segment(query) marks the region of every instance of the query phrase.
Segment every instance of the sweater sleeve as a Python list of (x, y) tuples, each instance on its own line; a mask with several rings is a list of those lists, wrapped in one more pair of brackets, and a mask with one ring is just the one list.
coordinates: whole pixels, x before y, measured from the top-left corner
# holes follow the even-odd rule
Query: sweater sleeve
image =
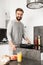
[(7, 35), (8, 41), (11, 41), (12, 39), (11, 35), (13, 24), (13, 22), (11, 20), (8, 24), (7, 29)]
[(22, 27), (23, 33), (22, 31), (22, 36), (25, 40), (25, 33), (24, 24)]

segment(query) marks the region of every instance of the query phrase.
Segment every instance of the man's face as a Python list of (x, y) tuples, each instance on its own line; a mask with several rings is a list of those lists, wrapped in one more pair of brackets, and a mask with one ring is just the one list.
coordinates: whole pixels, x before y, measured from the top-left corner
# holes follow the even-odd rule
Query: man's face
[(16, 14), (16, 19), (19, 21), (22, 19), (23, 13), (22, 11), (17, 11)]

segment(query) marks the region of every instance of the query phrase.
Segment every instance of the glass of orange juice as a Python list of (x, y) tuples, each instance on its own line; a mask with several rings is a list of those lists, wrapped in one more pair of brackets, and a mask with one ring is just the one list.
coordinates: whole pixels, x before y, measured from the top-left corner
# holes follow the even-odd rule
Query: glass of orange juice
[(17, 55), (17, 62), (22, 62), (22, 52), (18, 52)]

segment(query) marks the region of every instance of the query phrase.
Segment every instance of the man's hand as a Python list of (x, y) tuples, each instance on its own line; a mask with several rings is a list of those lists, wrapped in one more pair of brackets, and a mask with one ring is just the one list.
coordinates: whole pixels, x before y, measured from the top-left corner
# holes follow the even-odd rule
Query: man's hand
[(12, 50), (16, 50), (16, 46), (14, 45), (11, 46)]
[(31, 43), (29, 40), (26, 40), (26, 44)]
[(11, 40), (9, 43), (9, 44), (12, 50), (16, 50), (16, 45), (13, 44)]
[(25, 39), (27, 44), (32, 42), (26, 37)]

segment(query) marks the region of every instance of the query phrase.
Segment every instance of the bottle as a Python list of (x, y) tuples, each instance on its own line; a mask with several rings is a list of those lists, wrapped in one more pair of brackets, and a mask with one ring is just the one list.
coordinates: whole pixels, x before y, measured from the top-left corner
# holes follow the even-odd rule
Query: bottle
[(40, 51), (40, 35), (38, 35), (38, 48)]
[(38, 50), (38, 39), (36, 35), (34, 39), (35, 49)]

